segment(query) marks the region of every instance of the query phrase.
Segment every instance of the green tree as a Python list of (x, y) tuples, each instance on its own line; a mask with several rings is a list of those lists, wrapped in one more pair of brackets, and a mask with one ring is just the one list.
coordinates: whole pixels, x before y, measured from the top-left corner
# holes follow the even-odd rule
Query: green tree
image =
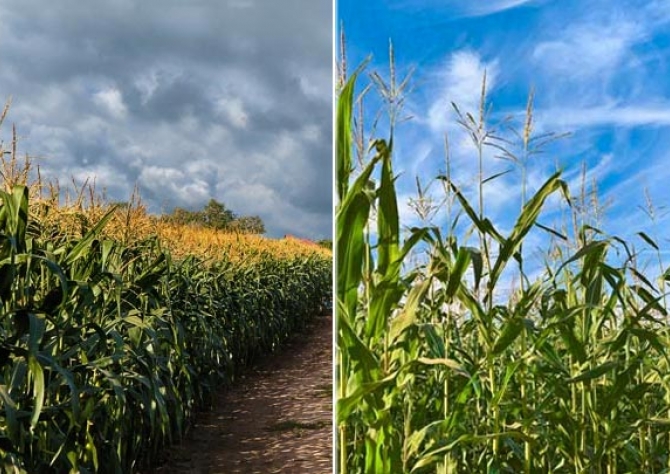
[(253, 234), (264, 234), (266, 231), (264, 224), (262, 220), (259, 216), (243, 216), (234, 220), (229, 226), (231, 230), (237, 231), (242, 233)]
[(197, 225), (202, 224), (201, 219), (200, 212), (196, 211), (189, 211), (189, 210), (177, 207), (173, 211), (168, 217), (167, 215), (167, 220), (175, 224), (180, 225)]
[(321, 246), (330, 250), (332, 250), (333, 246), (332, 239), (323, 239), (316, 241), (316, 243)]
[(205, 207), (201, 213), (202, 220), (202, 224), (207, 227), (223, 230), (227, 228), (237, 217), (232, 210), (226, 208), (224, 204), (219, 202), (212, 198)]
[(162, 218), (168, 221), (180, 225), (193, 225), (227, 231), (233, 231), (250, 234), (264, 234), (266, 231), (263, 221), (259, 216), (238, 216), (224, 204), (212, 198), (201, 211), (191, 211), (178, 207), (170, 214)]

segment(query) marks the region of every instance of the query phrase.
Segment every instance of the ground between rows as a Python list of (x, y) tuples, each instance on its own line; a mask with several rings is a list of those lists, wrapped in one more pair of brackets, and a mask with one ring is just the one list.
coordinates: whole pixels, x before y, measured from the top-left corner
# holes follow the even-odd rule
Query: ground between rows
[(315, 317), (306, 332), (293, 337), (279, 352), (263, 358), (232, 387), (224, 390), (216, 396), (213, 409), (198, 416), (187, 437), (181, 444), (170, 449), (163, 464), (155, 470), (156, 474), (234, 474), (238, 473), (259, 474), (300, 474), (304, 473), (327, 474), (332, 472), (332, 315)]

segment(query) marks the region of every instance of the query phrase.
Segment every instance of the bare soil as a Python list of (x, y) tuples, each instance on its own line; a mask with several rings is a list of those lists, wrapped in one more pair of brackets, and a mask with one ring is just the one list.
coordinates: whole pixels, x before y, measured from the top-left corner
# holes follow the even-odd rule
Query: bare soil
[(155, 470), (156, 474), (270, 474), (274, 473), (293, 474), (327, 474), (332, 472), (332, 315), (315, 317), (307, 331), (287, 342), (283, 349), (262, 359), (233, 386), (217, 395), (213, 410), (199, 415), (186, 438), (180, 445), (170, 448), (165, 463)]

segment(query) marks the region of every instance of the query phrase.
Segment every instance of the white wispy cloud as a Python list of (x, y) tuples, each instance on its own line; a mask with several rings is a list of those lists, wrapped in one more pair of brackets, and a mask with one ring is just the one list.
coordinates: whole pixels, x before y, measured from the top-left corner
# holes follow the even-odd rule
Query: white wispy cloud
[(625, 18), (602, 18), (585, 20), (567, 28), (563, 32), (558, 38), (541, 42), (536, 45), (532, 54), (532, 59), (548, 73), (566, 78), (573, 81), (600, 75), (617, 67), (625, 60), (630, 53), (632, 46), (644, 39), (646, 35), (643, 25), (636, 23)]
[(542, 121), (545, 126), (550, 125), (561, 127), (592, 127), (605, 125), (623, 127), (656, 126), (670, 126), (670, 103), (662, 104), (638, 105), (605, 105), (593, 107), (576, 107), (564, 108), (560, 107), (544, 109), (537, 112), (538, 120)]
[(471, 2), (473, 1), (460, 2), (466, 4), (465, 8), (468, 16), (483, 16), (492, 14), (519, 7), (523, 5), (533, 3), (533, 0), (492, 0), (494, 1), (482, 2)]
[(246, 128), (248, 121), (248, 115), (242, 100), (236, 97), (230, 97), (226, 99), (221, 99), (216, 102), (217, 111), (224, 115), (235, 128)]
[(478, 110), (481, 96), (482, 81), (486, 72), (487, 90), (491, 91), (495, 86), (499, 68), (497, 61), (486, 62), (477, 52), (469, 50), (461, 50), (453, 52), (438, 70), (434, 73), (437, 93), (429, 106), (427, 118), (427, 124), (433, 131), (444, 132), (449, 124), (453, 124), (453, 111), (451, 103), (456, 103), (461, 110), (466, 112)]
[(115, 118), (120, 119), (125, 117), (127, 112), (127, 108), (123, 100), (122, 92), (117, 88), (113, 87), (97, 92), (93, 97), (93, 101), (104, 109), (112, 116)]
[(657, 198), (667, 195), (667, 184), (670, 179), (670, 169), (665, 161), (666, 153), (662, 152), (652, 157), (653, 162), (643, 167), (638, 167), (632, 170), (627, 177), (606, 190), (603, 196), (604, 201), (612, 201), (623, 205), (617, 209), (621, 212), (612, 213), (612, 222), (616, 232), (622, 233), (636, 232), (649, 225), (650, 220), (640, 208), (645, 206), (645, 192), (652, 196), (652, 205), (661, 211), (659, 221), (667, 223), (670, 219), (670, 214), (665, 212), (666, 206), (665, 200)]
[(562, 175), (563, 180), (567, 182), (568, 188), (573, 195), (580, 193), (582, 188), (588, 193), (594, 185), (598, 186), (611, 174), (617, 172), (619, 165), (614, 159), (613, 153), (607, 153), (599, 156), (595, 165), (584, 168), (580, 166), (573, 166)]
[(159, 166), (147, 166), (141, 171), (138, 182), (143, 188), (155, 191), (168, 190), (172, 193), (177, 195), (190, 206), (208, 199), (208, 185), (204, 180), (192, 178), (182, 171), (178, 169)]
[(516, 8), (528, 4), (538, 3), (537, 0), (492, 0), (475, 2), (471, 0), (453, 0), (445, 2), (444, 0), (396, 0), (390, 3), (393, 8), (410, 8), (414, 10), (421, 10), (429, 8), (434, 9), (450, 9), (453, 14), (462, 17), (475, 17), (484, 16)]

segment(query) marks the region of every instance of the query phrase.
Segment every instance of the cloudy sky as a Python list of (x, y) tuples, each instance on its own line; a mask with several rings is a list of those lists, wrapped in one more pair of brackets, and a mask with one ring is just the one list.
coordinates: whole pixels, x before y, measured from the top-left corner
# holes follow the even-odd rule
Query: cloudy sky
[[(308, 238), (330, 237), (332, 217), (332, 58), (332, 5), (330, 1), (294, 0), (271, 1), (249, 0), (109, 0), (96, 2), (29, 0), (5, 0), (0, 5), (0, 99), (13, 98), (8, 121), (16, 124), (21, 141), (20, 150), (40, 158), (43, 173), (66, 182), (73, 176), (80, 183), (90, 176), (113, 200), (126, 200), (137, 182), (142, 196), (152, 212), (170, 211), (175, 206), (197, 209), (213, 197), (240, 215), (260, 215), (271, 237), (289, 233)], [(1, 136), (9, 140), (7, 121)]]
[[(412, 118), (398, 126), (395, 155), (402, 214), (406, 225), (418, 222), (407, 204), (416, 191), (415, 176), (419, 176), (425, 186), (438, 171), (445, 171), (444, 134), (449, 134), (452, 173), (456, 181), (472, 199), (475, 195), (476, 156), (449, 103), (456, 102), (462, 110), (477, 115), (482, 78), (487, 72), (490, 123), (508, 138), (514, 137), (499, 124), (511, 116), (510, 126), (522, 127), (529, 90), (535, 88), (534, 133), (568, 132), (572, 135), (545, 147), (545, 152), (528, 160), (528, 181), (531, 193), (559, 167), (574, 196), (580, 192), (582, 164), (586, 164), (586, 181), (597, 186), (605, 214), (597, 224), (608, 233), (624, 237), (641, 249), (644, 243), (637, 232), (644, 231), (668, 248), (670, 216), (666, 208), (670, 194), (670, 81), (670, 2), (663, 0), (492, 0), (480, 3), (469, 0), (371, 0), (363, 4), (354, 0), (340, 0), (336, 20), (344, 25), (350, 70), (371, 54), (366, 73), (377, 71), (388, 79), (389, 38), (393, 41), (398, 79), (413, 69), (412, 90), (407, 96), (403, 114)], [(520, 167), (496, 158), (492, 147), (484, 155), (486, 177), (505, 170), (509, 173), (485, 185), (486, 209), (501, 230), (510, 230), (521, 203)], [(372, 91), (365, 96), (368, 125), (381, 104)], [(540, 220), (546, 224), (559, 225), (562, 218), (556, 203), (552, 211)], [(655, 223), (643, 210), (647, 195), (652, 199)], [(543, 245), (541, 231), (529, 236), (533, 245)], [(383, 137), (384, 123), (383, 114), (378, 129)], [(428, 194), (438, 191), (434, 183)]]

